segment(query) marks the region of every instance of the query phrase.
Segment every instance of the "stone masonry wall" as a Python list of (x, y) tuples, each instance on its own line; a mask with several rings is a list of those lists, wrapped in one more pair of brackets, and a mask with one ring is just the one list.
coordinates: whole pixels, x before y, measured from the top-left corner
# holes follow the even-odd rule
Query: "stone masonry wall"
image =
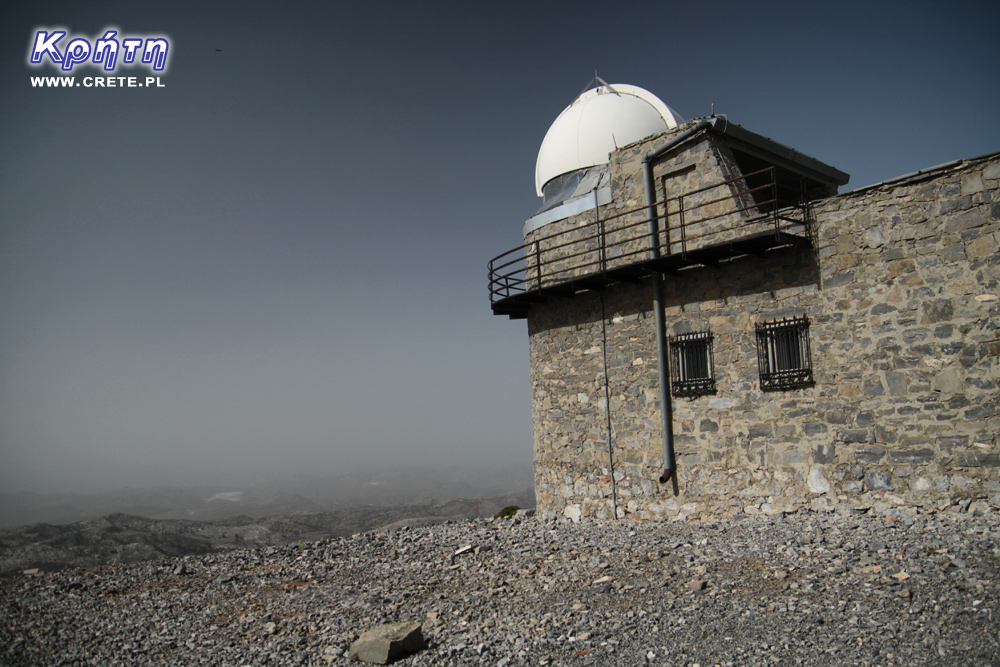
[[(640, 167), (642, 155), (656, 145), (668, 140), (689, 126), (682, 126), (617, 151), (611, 165), (612, 191), (618, 194), (612, 203), (601, 207), (597, 213), (590, 211), (548, 224), (526, 235), (525, 270), (526, 288), (548, 287), (571, 279), (630, 264), (645, 258), (649, 246), (647, 220)], [(663, 215), (663, 202), (668, 199), (664, 225), (660, 232), (662, 245), (678, 253), (681, 249), (680, 215), (677, 197), (684, 195), (686, 250), (693, 250), (705, 245), (722, 243), (735, 237), (768, 230), (771, 223), (763, 222), (748, 225), (747, 218), (754, 213), (750, 204), (752, 197), (732, 200), (748, 186), (740, 182), (713, 187), (730, 179), (735, 166), (728, 149), (703, 138), (683, 145), (656, 165), (657, 198)], [(598, 215), (604, 226), (606, 255), (600, 255), (597, 225)], [(749, 211), (736, 212), (738, 206), (747, 206)], [(536, 269), (541, 263), (541, 276)]]
[[(824, 200), (815, 207), (817, 248), (807, 251), (788, 248), (665, 277), (667, 326), (671, 334), (712, 329), (717, 393), (693, 399), (673, 398), (679, 494), (657, 482), (662, 459), (651, 279), (533, 305), (529, 317), (537, 502), (544, 515), (647, 518), (787, 511), (802, 507), (824, 510), (869, 509), (891, 513), (915, 507), (988, 499), (1000, 505), (1000, 366), (1000, 156), (994, 155)], [(807, 314), (815, 386), (787, 391), (761, 392), (757, 368), (755, 322)], [(613, 207), (630, 208), (642, 202), (642, 184), (635, 156), (648, 149), (639, 144), (612, 156)]]
[[(666, 203), (666, 210), (660, 207), (660, 214), (665, 216), (665, 222), (661, 223), (661, 244), (675, 254), (681, 251), (681, 215), (679, 207), (683, 206), (684, 234), (688, 251), (769, 230), (771, 222), (765, 221), (752, 222), (748, 219), (757, 212), (752, 205), (753, 197), (746, 194), (748, 187), (741, 179), (725, 183), (740, 176), (729, 147), (702, 136), (680, 145), (654, 164), (653, 173), (657, 202)], [(687, 124), (625, 147), (611, 155), (610, 170), (613, 201), (608, 207), (617, 212), (641, 208), (645, 202), (641, 161), (644, 154), (668, 141), (692, 125)], [(647, 242), (644, 237), (641, 247), (645, 250)]]

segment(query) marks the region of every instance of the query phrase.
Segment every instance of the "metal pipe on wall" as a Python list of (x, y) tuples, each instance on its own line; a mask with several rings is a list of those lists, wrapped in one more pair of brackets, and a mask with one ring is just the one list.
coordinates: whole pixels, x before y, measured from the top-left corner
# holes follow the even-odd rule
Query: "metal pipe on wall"
[[(657, 342), (659, 389), (661, 408), (661, 432), (662, 436), (664, 465), (659, 481), (665, 483), (673, 478), (675, 495), (677, 493), (676, 468), (674, 450), (672, 405), (669, 389), (669, 361), (666, 340), (663, 298), (663, 275), (657, 272), (653, 278), (654, 302), (654, 316)], [(652, 165), (653, 161), (671, 149), (703, 130), (714, 126), (714, 119), (701, 121), (678, 135), (663, 145), (646, 153), (642, 159), (642, 163), (649, 244), (650, 260), (660, 257), (658, 216), (656, 210), (656, 195)]]

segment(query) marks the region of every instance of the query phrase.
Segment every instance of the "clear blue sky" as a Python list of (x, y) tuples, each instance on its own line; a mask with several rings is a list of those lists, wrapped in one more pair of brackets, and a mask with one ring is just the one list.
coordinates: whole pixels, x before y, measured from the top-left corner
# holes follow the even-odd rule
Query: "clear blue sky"
[[(360, 464), (501, 465), (532, 462), (526, 324), (490, 316), (485, 267), (490, 258), (521, 243), (521, 224), (537, 207), (533, 183), (535, 153), (549, 125), (597, 72), (607, 81), (642, 85), (687, 118), (717, 113), (852, 174), (850, 189), (955, 159), (1000, 150), (1000, 2), (733, 3), (219, 2), (4, 2), (0, 17), (0, 491), (98, 490), (155, 484), (229, 483), (275, 473), (339, 473)], [(95, 38), (111, 25), (125, 34), (165, 34), (171, 38), (171, 64), (158, 89), (43, 89), (30, 87), (29, 76), (58, 72), (25, 65), (35, 27), (58, 27)]]

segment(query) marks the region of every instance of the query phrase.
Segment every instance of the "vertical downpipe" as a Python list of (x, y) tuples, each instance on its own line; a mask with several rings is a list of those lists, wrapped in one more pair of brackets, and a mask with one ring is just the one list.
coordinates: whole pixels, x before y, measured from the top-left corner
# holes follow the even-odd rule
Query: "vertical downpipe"
[[(675, 495), (678, 491), (675, 475), (675, 462), (673, 440), (672, 402), (669, 393), (669, 361), (666, 347), (663, 284), (662, 274), (655, 272), (653, 276), (655, 334), (657, 343), (658, 363), (659, 393), (661, 408), (661, 431), (663, 444), (664, 466), (659, 480), (662, 484), (673, 479)], [(660, 256), (659, 241), (659, 230), (655, 199), (655, 192), (650, 154), (646, 154), (642, 161), (649, 240), (649, 259), (655, 259)]]
[[(672, 404), (669, 392), (669, 360), (667, 354), (664, 317), (663, 276), (658, 272), (653, 275), (655, 325), (657, 341), (659, 388), (661, 408), (661, 429), (663, 444), (664, 468), (659, 480), (661, 484), (672, 480), (674, 495), (679, 493), (674, 452)], [(649, 257), (654, 260), (660, 256), (658, 224), (652, 166), (651, 162), (703, 130), (714, 127), (716, 119), (708, 120), (702, 120), (659, 147), (648, 152), (642, 157), (642, 164), (649, 237)]]

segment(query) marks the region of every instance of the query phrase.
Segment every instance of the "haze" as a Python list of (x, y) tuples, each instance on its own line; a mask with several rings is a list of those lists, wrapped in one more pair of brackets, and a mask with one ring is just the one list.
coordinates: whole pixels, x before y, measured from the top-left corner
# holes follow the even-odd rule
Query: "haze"
[[(0, 491), (101, 491), (127, 486), (227, 483), (279, 474), (336, 474), (360, 465), (530, 466), (532, 446), (526, 326), (490, 314), (486, 282), (487, 260), (521, 243), (521, 225), (538, 207), (533, 185), (535, 153), (550, 123), (593, 77), (644, 86), (689, 119), (712, 111), (852, 174), (847, 190), (945, 162), (1000, 149), (999, 6), (996, 2), (838, 3), (232, 3), (4, 3), (0, 17)], [(171, 65), (159, 89), (32, 89), (29, 76), (59, 74), (25, 65), (33, 30), (57, 25), (91, 37), (114, 25), (124, 33), (162, 33), (171, 37)]]

